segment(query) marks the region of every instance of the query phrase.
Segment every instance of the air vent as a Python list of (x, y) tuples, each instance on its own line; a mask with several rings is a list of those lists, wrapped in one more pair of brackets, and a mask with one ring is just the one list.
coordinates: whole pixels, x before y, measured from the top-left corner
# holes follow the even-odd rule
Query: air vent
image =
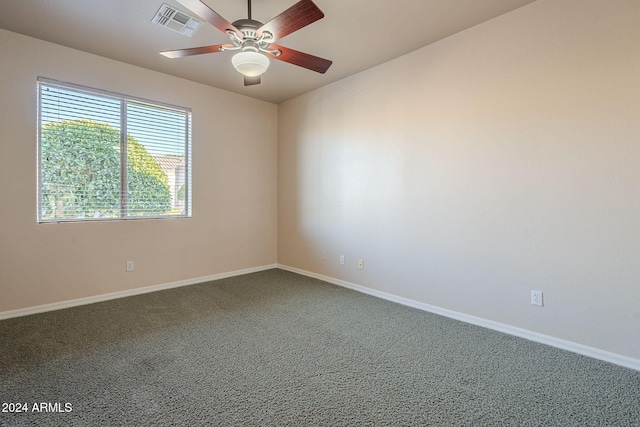
[(166, 4), (162, 4), (154, 17), (153, 17), (152, 22), (184, 35), (188, 37), (192, 36), (202, 23), (203, 22), (185, 14)]

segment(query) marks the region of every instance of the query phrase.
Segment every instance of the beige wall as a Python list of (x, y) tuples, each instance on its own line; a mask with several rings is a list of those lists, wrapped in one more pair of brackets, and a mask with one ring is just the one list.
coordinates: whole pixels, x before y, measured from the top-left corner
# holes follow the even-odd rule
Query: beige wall
[[(276, 263), (277, 247), (277, 106), (45, 42), (0, 30), (0, 183), (0, 312), (197, 278)], [(36, 224), (36, 79), (38, 75), (187, 107), (193, 109), (193, 218), (176, 220), (145, 220), (63, 224)], [(135, 261), (135, 272), (125, 273), (126, 260)], [(245, 123), (244, 116), (249, 116), (253, 119)]]
[[(636, 0), (542, 0), (400, 58), (289, 101), (279, 106), (278, 263), (425, 303), (640, 360), (640, 78), (640, 3)], [(541, 308), (530, 305), (530, 289), (543, 290), (546, 305)], [(357, 269), (358, 258), (365, 259), (365, 270)], [(345, 254), (345, 266), (338, 263), (339, 254)], [(325, 262), (321, 256), (323, 249), (329, 254)]]

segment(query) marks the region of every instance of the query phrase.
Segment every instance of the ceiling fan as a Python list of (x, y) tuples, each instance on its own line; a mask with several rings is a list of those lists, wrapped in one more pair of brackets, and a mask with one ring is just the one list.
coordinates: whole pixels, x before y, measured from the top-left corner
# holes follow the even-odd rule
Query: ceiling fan
[(278, 40), (324, 17), (323, 12), (310, 0), (301, 0), (265, 24), (251, 18), (251, 0), (248, 0), (248, 19), (242, 19), (230, 23), (200, 0), (176, 0), (182, 5), (229, 36), (232, 44), (222, 44), (174, 50), (163, 51), (159, 53), (169, 58), (178, 58), (195, 55), (228, 51), (238, 51), (232, 58), (232, 62), (237, 71), (244, 75), (244, 86), (256, 85), (261, 82), (261, 76), (268, 68), (270, 58), (290, 63), (320, 73), (325, 73), (331, 65), (332, 61), (274, 44)]

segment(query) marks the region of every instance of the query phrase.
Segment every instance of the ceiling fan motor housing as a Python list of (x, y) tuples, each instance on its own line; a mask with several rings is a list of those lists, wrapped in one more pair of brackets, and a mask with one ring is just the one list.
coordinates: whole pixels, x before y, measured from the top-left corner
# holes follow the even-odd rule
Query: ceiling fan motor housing
[(230, 37), (231, 41), (235, 47), (231, 49), (227, 48), (223, 48), (222, 50), (235, 50), (268, 53), (274, 56), (279, 56), (282, 51), (275, 49), (269, 49), (273, 36), (269, 31), (264, 31), (259, 34), (258, 31), (264, 24), (258, 21), (251, 19), (242, 19), (234, 22), (232, 25), (236, 28), (244, 35), (241, 39), (236, 32), (231, 30), (226, 31)]
[(263, 26), (263, 23), (255, 20), (249, 19), (243, 19), (235, 21), (231, 24), (243, 33), (245, 39), (258, 39), (258, 35), (257, 30)]

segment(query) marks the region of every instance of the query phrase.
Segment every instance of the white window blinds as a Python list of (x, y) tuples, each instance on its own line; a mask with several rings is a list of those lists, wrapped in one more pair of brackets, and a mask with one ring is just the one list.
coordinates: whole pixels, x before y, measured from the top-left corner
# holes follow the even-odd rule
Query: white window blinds
[(187, 109), (41, 78), (38, 82), (39, 103), (38, 132), (38, 222), (148, 218), (191, 217), (191, 111)]

